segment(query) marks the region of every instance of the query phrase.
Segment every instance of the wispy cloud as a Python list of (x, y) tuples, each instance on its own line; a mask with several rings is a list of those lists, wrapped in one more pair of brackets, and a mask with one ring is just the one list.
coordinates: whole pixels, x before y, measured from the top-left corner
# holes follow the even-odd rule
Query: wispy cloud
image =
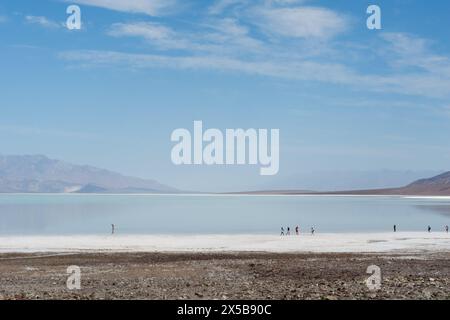
[(390, 60), (393, 65), (400, 68), (403, 67), (415, 68), (433, 74), (438, 74), (444, 77), (450, 77), (450, 61), (449, 57), (433, 53), (430, 49), (432, 46), (432, 41), (414, 36), (409, 34), (401, 33), (387, 33), (382, 36), (390, 45), (388, 48), (392, 56)]
[(249, 23), (255, 24), (266, 32), (292, 38), (330, 38), (347, 30), (349, 23), (349, 19), (344, 15), (329, 9), (323, 7), (303, 5), (304, 0), (267, 0), (257, 1), (235, 0), (218, 0), (209, 7), (208, 13), (212, 15), (219, 15), (224, 13), (229, 8), (240, 9), (233, 12), (243, 18), (246, 14)]
[(45, 28), (51, 28), (55, 29), (61, 27), (61, 24), (58, 23), (51, 20), (43, 16), (38, 16), (28, 15), (26, 16), (25, 17), (25, 21), (30, 24), (36, 24), (41, 26)]
[[(223, 44), (224, 47), (228, 46), (233, 48), (236, 50), (255, 51), (255, 50), (259, 52), (264, 51), (264, 45), (262, 41), (250, 35), (250, 31), (249, 28), (241, 24), (237, 19), (233, 18), (223, 18), (221, 19), (217, 19), (210, 22), (210, 27), (215, 31), (207, 33), (205, 37), (208, 40), (214, 41), (218, 44)], [(226, 51), (223, 47), (222, 50)]]
[(248, 0), (216, 0), (208, 9), (208, 13), (212, 15), (216, 15), (221, 14), (227, 9), (236, 5), (241, 4), (248, 4)]
[(308, 0), (215, 0), (208, 8), (208, 13), (212, 15), (218, 15), (224, 13), (226, 10), (231, 9), (241, 8), (252, 5), (258, 5), (275, 6), (279, 5), (283, 6), (300, 4)]
[[(67, 61), (85, 66), (117, 66), (138, 69), (143, 68), (203, 69), (247, 74), (301, 81), (310, 81), (336, 85), (344, 85), (351, 90), (391, 93), (441, 99), (450, 97), (450, 62), (447, 56), (434, 54), (429, 40), (401, 33), (382, 33), (375, 42), (382, 49), (374, 51), (372, 46), (355, 43), (337, 45), (334, 37), (341, 33), (345, 33), (350, 26), (349, 19), (346, 15), (321, 7), (304, 6), (302, 1), (281, 0), (263, 1), (263, 5), (256, 7), (253, 2), (242, 0), (219, 0), (206, 10), (196, 23), (187, 25), (185, 29), (178, 25), (167, 25), (155, 22), (142, 21), (112, 24), (107, 33), (115, 37), (134, 37), (147, 42), (148, 46), (141, 54), (131, 54), (124, 52), (95, 50), (62, 52), (59, 57)], [(386, 62), (382, 70), (365, 69), (354, 62), (355, 57), (368, 55)], [(220, 14), (224, 9), (238, 5), (246, 8), (237, 14), (226, 15)]]
[(116, 37), (141, 37), (162, 49), (180, 49), (188, 47), (190, 43), (177, 35), (177, 33), (170, 28), (157, 23), (145, 22), (136, 22), (134, 23), (117, 23), (113, 24), (108, 32), (109, 35)]
[(176, 0), (74, 0), (70, 2), (72, 2), (85, 5), (99, 7), (112, 10), (126, 12), (136, 13), (140, 13), (152, 16), (157, 16), (165, 12), (176, 4)]
[(281, 8), (267, 7), (265, 8), (253, 8), (252, 13), (255, 17), (259, 27), (267, 32), (287, 37), (298, 38), (329, 38), (343, 32), (347, 29), (349, 23), (345, 17), (329, 9), (317, 7), (291, 7)]
[(401, 73), (386, 75), (369, 74), (361, 73), (350, 67), (340, 63), (326, 63), (318, 61), (306, 60), (263, 59), (259, 60), (215, 55), (190, 55), (182, 56), (176, 55), (132, 54), (110, 51), (69, 51), (60, 53), (59, 57), (67, 61), (79, 63), (85, 66), (118, 66), (137, 69), (154, 68), (191, 69), (206, 69), (220, 71), (238, 72), (253, 75), (265, 76), (304, 81), (314, 81), (339, 85), (346, 85), (353, 89), (404, 94), (436, 98), (449, 98), (450, 79), (428, 73), (422, 74), (405, 74)]
[(120, 23), (116, 23), (111, 26), (108, 32), (109, 36), (120, 37), (136, 37), (145, 39), (150, 45), (162, 50), (169, 50), (173, 49), (189, 51), (197, 54), (208, 52), (217, 52), (230, 54), (239, 50), (262, 50), (261, 42), (249, 36), (247, 28), (239, 24), (235, 19), (228, 18), (216, 19), (205, 24), (201, 30), (189, 30), (182, 32), (178, 32), (168, 27), (158, 23), (148, 22)]
[[(196, 55), (207, 52), (220, 53), (224, 55), (230, 55), (252, 53), (260, 56), (268, 51), (281, 52), (284, 56), (289, 51), (284, 44), (277, 47), (274, 43), (281, 43), (276, 37), (294, 38), (297, 46), (296, 54), (309, 54), (322, 50), (320, 43), (326, 43), (328, 39), (346, 30), (348, 22), (346, 17), (326, 8), (297, 6), (303, 1), (291, 0), (265, 1), (229, 0), (219, 0), (200, 15), (197, 23), (186, 25), (186, 28), (179, 28), (175, 30), (158, 22), (138, 22), (116, 23), (110, 27), (108, 34), (115, 37), (139, 37), (144, 39), (155, 48), (166, 50), (175, 49), (189, 50)], [(221, 14), (227, 7), (240, 7), (239, 12), (225, 15)], [(265, 35), (266, 39), (260, 38)]]
[(230, 71), (257, 75), (299, 80), (325, 81), (338, 84), (364, 82), (367, 84), (370, 79), (365, 79), (344, 66), (337, 64), (327, 64), (308, 61), (285, 62), (281, 61), (267, 61), (263, 60), (257, 61), (232, 58), (228, 57), (208, 55), (200, 56), (175, 56), (144, 54), (132, 54), (110, 51), (68, 51), (60, 53), (59, 57), (65, 60), (75, 62), (79, 62), (86, 66), (110, 66), (112, 65), (130, 67), (138, 69), (145, 68), (165, 67), (179, 69), (210, 69), (220, 71)]

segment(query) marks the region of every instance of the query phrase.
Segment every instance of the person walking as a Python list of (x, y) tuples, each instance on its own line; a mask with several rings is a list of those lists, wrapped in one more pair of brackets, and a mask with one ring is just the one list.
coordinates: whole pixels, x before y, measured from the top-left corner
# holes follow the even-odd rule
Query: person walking
[(314, 227), (311, 227), (311, 235), (314, 235), (315, 231)]
[(445, 230), (447, 234), (449, 230), (449, 226), (447, 225), (446, 224), (445, 229)]
[(284, 236), (284, 229), (285, 228), (281, 227), (281, 231), (280, 236)]
[(290, 234), (290, 227), (287, 227), (287, 234), (285, 235), (289, 236)]
[(115, 225), (113, 224), (111, 224), (112, 230), (111, 234), (114, 234), (115, 232)]
[(297, 225), (295, 229), (296, 234), (298, 237), (299, 233), (299, 226)]
[(428, 232), (431, 233), (431, 226), (428, 226)]
[(397, 227), (395, 224), (393, 227), (393, 231), (396, 232), (397, 231)]

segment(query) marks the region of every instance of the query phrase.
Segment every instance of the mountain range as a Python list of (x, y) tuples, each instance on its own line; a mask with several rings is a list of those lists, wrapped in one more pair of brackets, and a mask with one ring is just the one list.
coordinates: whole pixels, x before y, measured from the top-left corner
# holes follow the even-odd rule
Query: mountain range
[(320, 192), (305, 190), (268, 190), (264, 191), (244, 192), (242, 193), (251, 194), (283, 194), (287, 195), (304, 194), (329, 195), (395, 195), (440, 196), (450, 196), (450, 172), (446, 172), (430, 178), (422, 179), (416, 181), (403, 187), (379, 189), (356, 190), (342, 191)]
[(176, 193), (178, 190), (155, 181), (125, 176), (118, 173), (86, 165), (76, 165), (63, 161), (51, 159), (42, 155), (12, 155), (4, 156), (0, 155), (0, 193)]
[[(0, 193), (179, 193), (179, 190), (152, 180), (126, 176), (115, 172), (86, 165), (77, 165), (62, 161), (49, 158), (43, 155), (0, 155)], [(339, 191), (321, 192), (305, 190), (288, 190), (284, 191), (276, 190), (270, 190), (241, 193), (268, 194), (345, 194), (364, 195), (414, 195), (437, 196), (450, 196), (450, 171), (430, 178), (418, 180), (403, 187), (378, 189)]]
[(369, 194), (390, 195), (394, 194), (399, 195), (412, 195), (435, 196), (450, 196), (450, 172), (446, 172), (444, 173), (430, 178), (422, 179), (418, 180), (406, 186), (398, 188), (385, 189), (371, 190), (360, 190), (358, 194)]

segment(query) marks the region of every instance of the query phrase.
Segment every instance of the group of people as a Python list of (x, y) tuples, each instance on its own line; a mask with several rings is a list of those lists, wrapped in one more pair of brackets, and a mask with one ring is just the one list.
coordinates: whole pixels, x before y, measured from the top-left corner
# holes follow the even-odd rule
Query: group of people
[[(291, 230), (289, 226), (286, 229), (286, 233), (284, 227), (281, 227), (281, 231), (280, 236), (287, 236), (291, 235)], [(300, 235), (300, 230), (299, 226), (296, 226), (295, 229), (295, 233), (296, 235)], [(311, 227), (310, 231), (311, 235), (314, 235), (315, 231), (314, 227)]]
[[(291, 235), (291, 230), (289, 226), (286, 229), (286, 231), (284, 227), (281, 227), (281, 231), (280, 236), (287, 236)], [(299, 226), (296, 226), (295, 229), (295, 233), (296, 235), (300, 235), (300, 230)], [(315, 231), (314, 227), (311, 227), (310, 231), (311, 235), (314, 235)], [(445, 227), (445, 232), (448, 233), (449, 231), (449, 227), (447, 224)], [(393, 227), (393, 231), (396, 232), (397, 232), (397, 225), (394, 225)], [(429, 225), (427, 229), (430, 234), (432, 230), (432, 229)]]
[[(446, 233), (450, 232), (449, 231), (449, 226), (447, 225), (446, 224), (445, 228), (444, 228)], [(431, 233), (432, 229), (430, 225), (429, 225), (427, 229), (428, 232)], [(397, 232), (397, 225), (394, 225), (393, 227), (393, 231), (396, 232)]]
[[(286, 229), (286, 233), (284, 227), (281, 227), (281, 232), (280, 236), (287, 236), (291, 235), (291, 230), (289, 226)], [(300, 229), (298, 225), (295, 228), (295, 233), (296, 235), (300, 235)], [(114, 224), (111, 224), (112, 231), (111, 234), (114, 234), (116, 228)], [(314, 227), (311, 227), (310, 232), (311, 235), (314, 235), (315, 231)], [(449, 227), (447, 224), (445, 227), (445, 232), (448, 233), (449, 231)], [(393, 231), (396, 232), (397, 232), (397, 225), (394, 225), (393, 227)], [(432, 230), (431, 227), (432, 226), (427, 226), (429, 227), (427, 229), (430, 234)]]

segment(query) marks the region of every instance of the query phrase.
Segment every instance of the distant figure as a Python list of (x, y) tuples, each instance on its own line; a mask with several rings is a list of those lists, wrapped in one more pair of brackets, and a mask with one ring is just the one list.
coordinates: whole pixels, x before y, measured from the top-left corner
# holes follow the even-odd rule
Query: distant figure
[(398, 231), (397, 230), (397, 226), (395, 224), (393, 227), (394, 232)]
[(431, 226), (428, 226), (428, 231), (430, 234), (431, 230)]
[(299, 236), (299, 226), (296, 226), (295, 231), (297, 236), (298, 234)]
[(311, 227), (311, 235), (314, 235), (315, 231), (314, 227)]
[(280, 236), (284, 236), (284, 229), (285, 228), (281, 227), (281, 232)]
[(115, 232), (115, 225), (113, 224), (111, 224), (112, 229), (112, 233), (110, 234), (114, 234)]
[(446, 224), (445, 229), (445, 230), (447, 234), (449, 230), (449, 226), (447, 225)]
[(290, 234), (290, 227), (287, 227), (287, 234), (285, 234), (289, 236)]

